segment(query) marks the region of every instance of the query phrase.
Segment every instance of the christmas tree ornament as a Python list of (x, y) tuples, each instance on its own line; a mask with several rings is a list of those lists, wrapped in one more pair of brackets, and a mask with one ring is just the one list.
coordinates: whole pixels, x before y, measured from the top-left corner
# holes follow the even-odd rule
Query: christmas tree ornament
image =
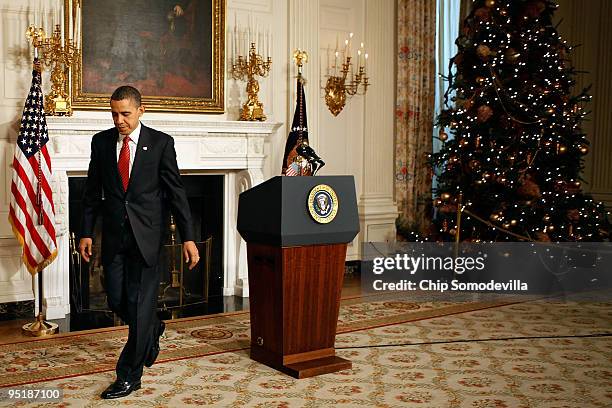
[(485, 3), (486, 7), (491, 8), (495, 6), (496, 2), (495, 0), (486, 0)]
[(514, 49), (510, 48), (506, 51), (505, 56), (505, 60), (512, 64), (515, 64), (518, 60), (521, 54)]
[(483, 61), (487, 61), (489, 57), (492, 53), (489, 47), (485, 45), (482, 44), (478, 46), (476, 50), (477, 54)]
[(580, 219), (580, 213), (578, 209), (571, 209), (567, 211), (566, 215), (568, 220), (573, 221), (579, 221)]
[(483, 105), (478, 108), (477, 113), (477, 118), (478, 122), (483, 123), (490, 119), (493, 114), (493, 111), (490, 106), (484, 105)]
[(477, 20), (481, 21), (485, 21), (489, 20), (490, 16), (490, 11), (486, 8), (483, 7), (478, 9), (474, 12), (474, 16)]
[(448, 134), (441, 128), (439, 131), (438, 137), (439, 139), (440, 140), (444, 142), (448, 140)]

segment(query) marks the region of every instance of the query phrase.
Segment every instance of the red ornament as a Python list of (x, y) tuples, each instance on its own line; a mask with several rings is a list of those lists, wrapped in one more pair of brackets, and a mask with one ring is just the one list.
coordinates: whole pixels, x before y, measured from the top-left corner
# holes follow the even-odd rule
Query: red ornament
[(480, 8), (476, 10), (475, 9), (474, 15), (478, 20), (482, 21), (486, 21), (490, 19), (490, 13), (489, 9), (485, 8)]
[(483, 105), (478, 108), (477, 114), (477, 118), (478, 122), (483, 123), (490, 119), (490, 118), (493, 114), (493, 110), (487, 105)]

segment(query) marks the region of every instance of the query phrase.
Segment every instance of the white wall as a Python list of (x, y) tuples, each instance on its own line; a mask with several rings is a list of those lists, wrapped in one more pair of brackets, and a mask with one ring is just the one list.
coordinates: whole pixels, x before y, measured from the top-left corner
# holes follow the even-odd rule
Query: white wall
[[(295, 47), (309, 52), (309, 63), (304, 67), (310, 143), (327, 163), (321, 174), (351, 174), (355, 176), (362, 231), (349, 250), (347, 259), (357, 259), (360, 255), (358, 242), (393, 240), (395, 235), (394, 221), (398, 211), (393, 201), (393, 167), (394, 45), (395, 0), (227, 0), (226, 31), (233, 30), (235, 20), (239, 26), (247, 25), (250, 15), (259, 22), (259, 27), (269, 28), (273, 36), (272, 71), (268, 78), (260, 80), (260, 100), (264, 103), (268, 121), (283, 123), (264, 148), (268, 157), (264, 169), (264, 180), (279, 174), (287, 132), (287, 124), (291, 123), (295, 101), (295, 76), (297, 72), (291, 57)], [(3, 171), (0, 181), (0, 220), (7, 220), (12, 156), (24, 100), (30, 86), (32, 51), (25, 37), (25, 29), (32, 22), (35, 10), (40, 14), (41, 0), (0, 0), (0, 167)], [(366, 96), (353, 97), (338, 117), (333, 117), (325, 106), (321, 87), (324, 83), (326, 47), (335, 45), (336, 34), (342, 42), (349, 32), (355, 32), (354, 43), (365, 42), (370, 55), (369, 68), (372, 84)], [(7, 221), (0, 222), (0, 302), (33, 298), (30, 276), (18, 266), (19, 249)], [(229, 79), (226, 72), (225, 92), (227, 112), (221, 115), (175, 114), (154, 112), (146, 113), (145, 119), (176, 120), (198, 118), (206, 120), (237, 120), (239, 106), (245, 101), (245, 83)], [(43, 0), (47, 10), (44, 25), (49, 32), (56, 10), (62, 0)], [(95, 111), (75, 111), (74, 118), (105, 118), (112, 127), (110, 113)], [(49, 90), (48, 70), (43, 77), (44, 89)]]

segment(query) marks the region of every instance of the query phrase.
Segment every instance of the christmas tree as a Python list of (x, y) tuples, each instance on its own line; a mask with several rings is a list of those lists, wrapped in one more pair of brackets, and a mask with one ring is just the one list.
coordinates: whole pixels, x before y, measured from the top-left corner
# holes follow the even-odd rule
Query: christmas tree
[[(445, 108), (437, 119), (440, 140), (444, 142), (440, 151), (431, 155), (430, 162), (438, 183), (434, 191), (433, 237), (438, 240), (455, 240), (457, 232), (461, 241), (487, 242), (492, 241), (552, 241), (566, 242), (607, 240), (609, 227), (604, 206), (582, 192), (582, 178), (583, 160), (589, 149), (589, 144), (579, 125), (585, 117), (584, 103), (589, 100), (588, 89), (572, 95), (576, 72), (569, 59), (572, 48), (560, 36), (552, 22), (553, 15), (558, 6), (551, 0), (475, 0), (473, 10), (465, 20), (457, 42), (458, 53), (450, 60), (455, 72), (450, 75)], [(458, 208), (463, 208), (458, 222)]]

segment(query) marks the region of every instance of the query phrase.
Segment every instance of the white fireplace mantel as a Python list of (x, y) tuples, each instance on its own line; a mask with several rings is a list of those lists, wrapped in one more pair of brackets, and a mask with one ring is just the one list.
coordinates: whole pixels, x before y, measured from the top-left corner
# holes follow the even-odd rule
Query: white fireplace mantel
[[(220, 174), (224, 176), (224, 202), (223, 267), (224, 281), (223, 294), (249, 297), (246, 258), (246, 246), (236, 229), (238, 194), (264, 181), (263, 171), (265, 162), (264, 146), (265, 140), (280, 127), (281, 123), (231, 121), (171, 120), (142, 120), (145, 125), (170, 134), (174, 138), (179, 168), (182, 174)], [(61, 318), (70, 312), (69, 285), (68, 177), (86, 175), (89, 162), (91, 138), (94, 134), (113, 126), (112, 121), (105, 119), (49, 117), (47, 121), (49, 130), (53, 175), (52, 187), (56, 214), (58, 257), (44, 272), (44, 302), (47, 319)]]

